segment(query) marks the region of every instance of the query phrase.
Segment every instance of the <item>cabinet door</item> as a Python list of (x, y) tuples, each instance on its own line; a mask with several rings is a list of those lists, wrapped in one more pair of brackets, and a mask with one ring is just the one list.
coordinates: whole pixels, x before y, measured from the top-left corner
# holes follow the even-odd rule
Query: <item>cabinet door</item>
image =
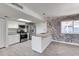
[(5, 20), (1, 19), (0, 20), (0, 48), (4, 47), (6, 42), (5, 43), (6, 39), (6, 24)]
[(8, 45), (14, 44), (20, 42), (20, 39), (19, 35), (8, 35)]
[(45, 22), (41, 22), (43, 23), (37, 23), (36, 26), (36, 34), (45, 33), (47, 32), (47, 23)]

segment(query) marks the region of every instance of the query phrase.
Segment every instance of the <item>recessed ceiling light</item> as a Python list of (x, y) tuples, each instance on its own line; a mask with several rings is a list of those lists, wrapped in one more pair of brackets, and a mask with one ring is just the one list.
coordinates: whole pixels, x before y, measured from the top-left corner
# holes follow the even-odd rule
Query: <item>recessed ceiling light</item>
[(32, 21), (24, 19), (17, 19), (20, 21), (28, 22), (32, 22)]

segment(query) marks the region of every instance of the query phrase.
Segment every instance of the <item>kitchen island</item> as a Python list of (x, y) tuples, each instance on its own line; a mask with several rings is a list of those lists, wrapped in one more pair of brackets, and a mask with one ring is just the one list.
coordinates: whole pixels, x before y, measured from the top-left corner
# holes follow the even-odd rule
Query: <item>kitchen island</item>
[(36, 51), (37, 52), (42, 53), (52, 41), (52, 37), (51, 34), (37, 34), (33, 36), (32, 37), (32, 50)]

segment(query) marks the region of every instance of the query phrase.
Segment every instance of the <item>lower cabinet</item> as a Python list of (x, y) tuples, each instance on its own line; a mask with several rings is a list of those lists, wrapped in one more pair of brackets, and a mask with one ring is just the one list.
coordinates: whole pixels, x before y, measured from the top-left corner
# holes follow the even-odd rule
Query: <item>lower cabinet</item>
[(41, 39), (43, 39), (42, 42), (42, 51), (44, 51), (52, 41), (52, 37), (50, 35), (44, 38)]
[(43, 37), (45, 38), (42, 37), (32, 36), (32, 50), (36, 51), (37, 52), (42, 53), (48, 46), (52, 41), (51, 36)]
[(20, 35), (8, 35), (8, 45), (14, 44), (20, 42)]

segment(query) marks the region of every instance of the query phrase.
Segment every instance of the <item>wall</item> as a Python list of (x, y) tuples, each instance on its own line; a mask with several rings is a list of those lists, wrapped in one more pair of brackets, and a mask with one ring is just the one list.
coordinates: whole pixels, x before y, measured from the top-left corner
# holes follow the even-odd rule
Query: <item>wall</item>
[(47, 20), (48, 26), (47, 24), (48, 28), (48, 32), (50, 32), (52, 34), (53, 40), (63, 41), (68, 42), (75, 43), (79, 43), (79, 34), (62, 34), (61, 31), (61, 23), (60, 25), (61, 21), (68, 20), (79, 20), (79, 14), (73, 14), (75, 15), (63, 16), (57, 17), (53, 17), (49, 20)]

